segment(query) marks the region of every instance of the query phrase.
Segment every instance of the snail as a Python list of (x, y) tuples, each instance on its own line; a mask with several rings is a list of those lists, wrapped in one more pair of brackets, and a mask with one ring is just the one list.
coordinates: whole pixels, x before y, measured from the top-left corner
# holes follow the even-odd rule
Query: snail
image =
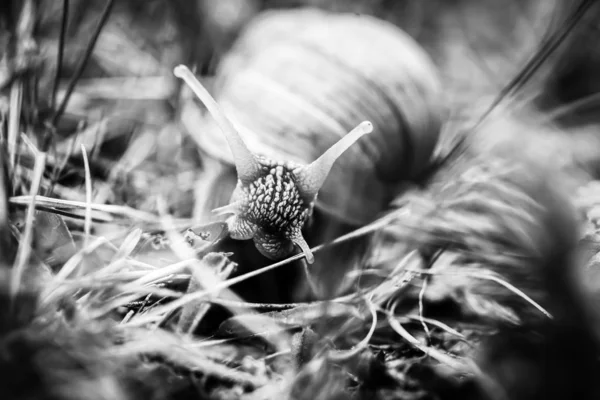
[[(229, 205), (215, 209), (218, 214), (234, 213), (227, 221), (233, 239), (253, 239), (260, 253), (273, 260), (289, 256), (297, 245), (311, 263), (314, 259), (300, 231), (316, 208), (336, 221), (359, 226), (374, 219), (405, 182), (424, 170), (438, 140), (441, 122), (440, 85), (433, 63), (415, 41), (397, 27), (373, 17), (350, 14), (336, 14), (310, 9), (265, 12), (250, 23), (221, 62), (210, 94), (184, 66), (177, 67), (175, 74), (186, 81), (209, 111), (209, 116), (199, 115), (194, 103), (183, 104), (182, 119), (189, 130), (199, 131), (194, 137), (205, 155), (236, 167), (238, 178)], [(223, 185), (223, 179), (213, 179), (217, 185)]]

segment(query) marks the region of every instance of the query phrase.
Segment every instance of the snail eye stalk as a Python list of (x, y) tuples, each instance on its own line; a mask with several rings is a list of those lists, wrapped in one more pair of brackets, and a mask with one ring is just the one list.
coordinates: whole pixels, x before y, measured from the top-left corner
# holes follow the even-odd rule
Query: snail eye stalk
[(241, 181), (249, 182), (255, 179), (258, 175), (261, 168), (255, 156), (252, 154), (231, 122), (226, 116), (219, 105), (189, 69), (185, 65), (180, 65), (174, 68), (174, 75), (184, 81), (196, 95), (205, 106), (225, 136), (233, 155), (238, 177)]
[(353, 144), (362, 136), (373, 132), (373, 125), (368, 121), (363, 121), (351, 131), (332, 146), (316, 160), (308, 165), (297, 169), (293, 172), (297, 179), (298, 188), (303, 197), (307, 199), (313, 199), (321, 188), (336, 160)]
[(301, 233), (298, 233), (296, 236), (291, 238), (291, 241), (300, 248), (300, 249), (304, 254), (306, 260), (309, 264), (313, 264), (314, 262), (314, 256), (309, 246), (303, 237)]

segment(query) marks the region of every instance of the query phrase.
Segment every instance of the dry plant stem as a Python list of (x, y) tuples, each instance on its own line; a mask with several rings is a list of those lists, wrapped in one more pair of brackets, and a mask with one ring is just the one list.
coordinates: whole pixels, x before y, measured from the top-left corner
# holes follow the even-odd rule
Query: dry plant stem
[(566, 21), (563, 26), (558, 29), (542, 44), (537, 52), (532, 57), (525, 66), (509, 83), (505, 88), (503, 88), (495, 99), (478, 120), (473, 129), (476, 129), (491, 113), (503, 101), (523, 87), (532, 76), (538, 71), (540, 67), (565, 39), (585, 14), (588, 9), (595, 3), (595, 0), (584, 0)]
[[(0, 251), (4, 252), (4, 238), (9, 237), (10, 227), (9, 223), (10, 219), (9, 205), (8, 200), (9, 176), (6, 170), (7, 164), (6, 160), (4, 159), (5, 155), (5, 149), (0, 139), (0, 234), (2, 237), (0, 240)], [(7, 261), (0, 261), (0, 266), (8, 266)]]
[(18, 79), (11, 85), (10, 100), (10, 107), (8, 125), (8, 148), (10, 167), (11, 171), (16, 171), (16, 161), (17, 155), (18, 139), (20, 136), (20, 121), (22, 101), (23, 91), (23, 85), (20, 79)]
[(86, 199), (85, 219), (84, 228), (85, 235), (84, 240), (84, 247), (87, 247), (89, 241), (91, 230), (91, 223), (92, 221), (91, 216), (92, 208), (91, 210), (92, 198), (92, 188), (91, 175), (88, 157), (87, 156), (87, 152), (83, 144), (81, 144), (81, 148), (85, 171), (85, 177)]
[(130, 310), (123, 319), (120, 323), (120, 325), (122, 325), (126, 323), (132, 318), (135, 313), (135, 311), (134, 310)]
[[(493, 281), (501, 285), (526, 301), (537, 309), (549, 319), (553, 319), (552, 315), (540, 305), (522, 291), (513, 285), (506, 281), (496, 276), (491, 273), (485, 273), (485, 274), (469, 272), (461, 275), (465, 276), (485, 280)], [(432, 275), (441, 274), (449, 274), (442, 271), (416, 270), (412, 271), (417, 272), (424, 274)]]
[(113, 308), (113, 310), (130, 302), (131, 300), (123, 301), (123, 298), (128, 298), (123, 294), (130, 294), (136, 299), (148, 294), (159, 296), (163, 298), (172, 298), (180, 296), (180, 292), (173, 290), (147, 286), (136, 286), (122, 282), (128, 278), (125, 274), (124, 276), (110, 280), (100, 281), (96, 281), (89, 279), (84, 280), (82, 279), (64, 283), (60, 288), (60, 297), (64, 297), (71, 292), (86, 290), (97, 290), (112, 289), (119, 290), (120, 294), (118, 296), (119, 302), (118, 306)]
[[(192, 301), (204, 298), (238, 283), (259, 275), (305, 257), (304, 253), (300, 253), (281, 261), (225, 281), (208, 289), (184, 296), (164, 306), (158, 308), (153, 311), (157, 314), (169, 312), (178, 308)], [(397, 212), (384, 217), (366, 226), (342, 236), (328, 243), (317, 246), (311, 249), (312, 252), (317, 252), (327, 247), (348, 241), (365, 235), (371, 233), (388, 225), (400, 217), (402, 213)], [(131, 321), (131, 324), (142, 325), (155, 320), (156, 316), (151, 313), (146, 313), (145, 315), (136, 317)]]
[(584, 97), (556, 107), (552, 110), (542, 117), (540, 123), (547, 123), (555, 120), (565, 116), (571, 113), (576, 113), (580, 109), (581, 109), (593, 106), (597, 107), (600, 102), (600, 92), (598, 93), (593, 93)]
[[(20, 121), (23, 96), (23, 83), (22, 78), (17, 78), (13, 83), (11, 87), (10, 100), (10, 108), (8, 134), (8, 146), (10, 163), (10, 167), (13, 174), (16, 169), (17, 143), (20, 133)], [(16, 41), (15, 45), (17, 58), (22, 58), (30, 46), (33, 39), (33, 33), (35, 17), (35, 3), (31, 0), (25, 0), (22, 4), (21, 12), (16, 25), (15, 33)]]
[(239, 371), (214, 360), (210, 353), (207, 354), (207, 349), (199, 349), (194, 346), (196, 341), (158, 329), (152, 332), (145, 330), (138, 332), (134, 330), (128, 333), (126, 342), (120, 346), (113, 346), (110, 352), (113, 356), (128, 358), (150, 353), (160, 355), (171, 361), (195, 371), (212, 376), (220, 377), (232, 382), (239, 383), (253, 387), (263, 386), (266, 382), (262, 379), (247, 372)]
[(192, 266), (198, 261), (195, 257), (185, 259), (171, 265), (163, 267), (154, 271), (149, 272), (144, 274), (138, 279), (132, 283), (139, 285), (144, 285), (151, 284), (162, 279), (167, 276), (175, 274), (188, 269)]
[(169, 76), (157, 75), (155, 76), (141, 76), (134, 79), (130, 77), (111, 77), (89, 78), (83, 79), (78, 82), (77, 90), (78, 94), (82, 94), (92, 98), (101, 98), (107, 100), (120, 100), (127, 101), (146, 100), (167, 101), (173, 92), (173, 85)]
[(42, 177), (46, 162), (46, 153), (40, 153), (35, 160), (33, 180), (30, 192), (31, 198), (31, 202), (28, 207), (26, 217), (24, 233), (20, 241), (17, 254), (11, 276), (10, 295), (11, 293), (11, 307), (15, 307), (14, 300), (16, 295), (20, 289), (21, 281), (24, 271), (28, 264), (31, 250), (31, 244), (33, 236), (33, 232), (36, 196), (40, 186)]
[[(94, 210), (126, 217), (134, 220), (152, 223), (160, 223), (160, 218), (153, 214), (137, 210), (127, 206), (114, 205), (108, 204), (97, 204), (91, 203), (89, 205), (93, 211)], [(45, 196), (37, 196), (37, 200), (36, 204), (48, 207), (53, 207), (70, 209), (75, 208), (82, 210), (86, 210), (88, 208), (88, 203), (86, 202), (67, 200), (58, 199)], [(14, 196), (9, 199), (11, 204), (22, 205), (27, 205), (31, 200), (31, 196)]]
[[(44, 206), (40, 205), (36, 205), (36, 210), (42, 211), (78, 220), (85, 220), (85, 215), (76, 214), (71, 212)], [(119, 222), (114, 219), (114, 218), (106, 216), (94, 215), (96, 216), (92, 216), (92, 222), (97, 223), (104, 223), (106, 224), (115, 223)]]
[(61, 19), (61, 26), (58, 45), (57, 54), (57, 64), (55, 76), (53, 84), (51, 102), (50, 106), (53, 111), (56, 106), (56, 100), (58, 88), (62, 71), (62, 65), (64, 52), (65, 40), (66, 33), (68, 21), (69, 11), (69, 0), (63, 0), (62, 14)]
[[(202, 348), (206, 348), (216, 346), (223, 344), (238, 342), (240, 340), (237, 338), (231, 338), (227, 339), (216, 339), (212, 340), (206, 339), (202, 339), (193, 344), (189, 345), (193, 348), (197, 349)], [(287, 350), (282, 350), (285, 351)]]
[(65, 93), (59, 107), (55, 111), (54, 115), (51, 122), (51, 126), (55, 126), (67, 107), (68, 103), (78, 81), (82, 75), (92, 54), (99, 36), (109, 16), (114, 4), (114, 0), (108, 0), (99, 21), (87, 47), (86, 51), (79, 64), (68, 85)]
[(23, 142), (27, 147), (30, 152), (36, 157), (40, 154), (40, 152), (32, 141), (28, 138), (26, 134), (22, 133), (21, 132), (20, 136)]
[(434, 348), (423, 345), (403, 327), (394, 315), (394, 309), (387, 312), (387, 319), (390, 326), (397, 333), (410, 344), (432, 358), (439, 362), (447, 365), (457, 370), (464, 370), (465, 365)]
[(435, 326), (447, 332), (448, 333), (461, 339), (466, 339), (466, 337), (462, 334), (456, 330), (452, 328), (446, 324), (440, 321), (422, 316), (423, 315), (407, 315), (406, 318), (413, 321), (424, 322), (431, 325)]
[(259, 361), (265, 361), (270, 360), (274, 358), (286, 355), (291, 354), (292, 350), (291, 348), (282, 351), (273, 353), (263, 357), (262, 357), (256, 360)]
[(423, 300), (425, 292), (427, 287), (427, 284), (428, 280), (426, 275), (423, 280), (422, 287), (419, 293), (419, 317), (421, 325), (422, 325), (425, 332), (429, 341), (431, 340), (431, 337), (429, 329), (424, 319), (423, 313), (424, 311), (424, 304)]
[(374, 303), (369, 299), (364, 298), (371, 314), (372, 319), (372, 323), (370, 328), (367, 334), (359, 343), (348, 350), (336, 351), (330, 352), (326, 355), (330, 360), (337, 361), (343, 361), (348, 359), (354, 356), (367, 347), (376, 329), (378, 320), (377, 315), (376, 307)]

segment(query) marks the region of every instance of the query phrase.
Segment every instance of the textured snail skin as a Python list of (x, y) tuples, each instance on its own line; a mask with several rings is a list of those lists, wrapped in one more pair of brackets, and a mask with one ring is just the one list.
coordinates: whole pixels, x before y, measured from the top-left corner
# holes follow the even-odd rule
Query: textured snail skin
[[(293, 252), (295, 242), (303, 242), (301, 229), (312, 214), (315, 196), (309, 201), (304, 200), (296, 184), (296, 179), (293, 170), (301, 166), (256, 157), (262, 167), (262, 174), (250, 183), (245, 183), (240, 179), (230, 202), (237, 213), (227, 220), (228, 227), (231, 238), (241, 240), (253, 238), (257, 248), (261, 254), (270, 259), (282, 259)], [(224, 206), (224, 210), (231, 210), (230, 206)], [(310, 263), (313, 256), (308, 256)]]

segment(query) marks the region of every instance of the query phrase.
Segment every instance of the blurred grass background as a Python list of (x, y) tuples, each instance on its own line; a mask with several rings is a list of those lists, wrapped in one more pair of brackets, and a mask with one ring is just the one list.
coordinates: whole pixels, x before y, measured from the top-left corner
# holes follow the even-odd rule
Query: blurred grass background
[[(334, 399), (357, 398), (406, 399), (469, 398), (504, 399), (597, 398), (598, 346), (597, 273), (600, 148), (598, 128), (598, 2), (555, 0), (428, 0), (297, 0), (170, 0), (27, 0), (3, 2), (0, 8), (0, 110), (2, 162), (2, 198), (0, 202), (0, 260), (2, 264), (0, 390), (7, 399), (247, 398)], [(178, 63), (195, 67), (209, 87), (220, 60), (249, 21), (264, 9), (307, 7), (370, 14), (396, 24), (417, 40), (430, 55), (442, 74), (447, 115), (443, 142), (468, 131), (472, 149), (442, 165), (423, 189), (412, 193), (408, 216), (400, 205), (389, 210), (394, 219), (370, 238), (365, 256), (337, 280), (347, 283), (344, 298), (327, 309), (316, 303), (285, 304), (297, 283), (295, 275), (264, 276), (232, 291), (229, 280), (263, 265), (232, 265), (227, 253), (206, 254), (215, 249), (195, 239), (193, 250), (181, 248), (157, 215), (168, 215), (172, 223), (198, 224), (197, 190), (211, 161), (202, 156), (180, 120), (181, 84), (171, 72)], [(589, 6), (549, 58), (500, 103), (475, 133), (470, 128), (531, 59), (539, 56), (548, 37), (563, 30), (582, 6)], [(168, 307), (183, 294), (201, 293), (200, 288), (215, 290), (211, 302), (186, 301), (182, 309)], [(184, 334), (190, 323), (183, 315), (201, 315), (193, 335)], [(48, 197), (37, 201), (38, 212), (29, 208), (31, 192)], [(252, 243), (235, 243), (240, 252)], [(531, 302), (553, 315), (552, 321)]]

